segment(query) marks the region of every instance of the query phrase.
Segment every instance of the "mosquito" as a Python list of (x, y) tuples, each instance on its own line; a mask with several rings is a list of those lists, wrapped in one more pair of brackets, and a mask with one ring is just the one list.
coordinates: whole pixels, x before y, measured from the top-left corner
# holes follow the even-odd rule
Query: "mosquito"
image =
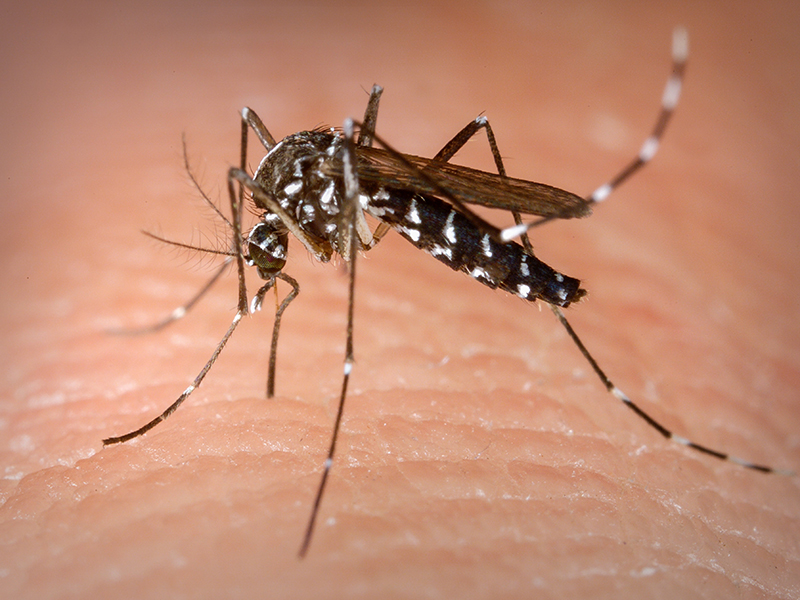
[[(235, 260), (239, 283), (237, 311), (230, 326), (195, 380), (165, 411), (135, 431), (102, 440), (105, 446), (139, 437), (170, 416), (202, 382), (244, 316), (259, 310), (266, 294), (282, 279), (291, 289), (276, 310), (271, 343), (266, 396), (274, 396), (278, 338), (282, 314), (299, 293), (299, 284), (285, 272), (290, 233), (319, 261), (328, 263), (335, 254), (343, 258), (349, 270), (346, 340), (342, 383), (331, 440), (299, 554), (302, 559), (309, 549), (334, 460), (354, 358), (353, 337), (357, 254), (371, 250), (390, 229), (455, 271), (462, 271), (490, 288), (504, 290), (532, 303), (540, 300), (548, 305), (607, 390), (666, 438), (710, 456), (763, 472), (785, 472), (738, 458), (674, 434), (639, 407), (611, 381), (573, 329), (562, 310), (587, 295), (578, 280), (557, 271), (536, 258), (526, 232), (551, 220), (583, 217), (653, 158), (679, 99), (688, 53), (688, 34), (680, 27), (673, 32), (672, 69), (665, 88), (656, 124), (637, 155), (624, 169), (585, 198), (548, 185), (508, 177), (489, 120), (482, 115), (469, 123), (431, 159), (402, 154), (375, 133), (382, 87), (373, 86), (362, 122), (346, 119), (342, 130), (318, 129), (291, 134), (278, 143), (252, 109), (242, 109), (240, 166), (229, 170), (227, 184), (232, 216), (230, 220), (214, 207), (231, 231), (231, 250), (217, 252), (226, 256), (224, 264), (196, 296), (150, 330), (160, 328), (183, 316)], [(451, 163), (451, 157), (482, 129), (486, 135), (498, 174), (485, 172)], [(479, 205), (512, 212), (516, 225), (500, 230), (473, 212), (468, 205)], [(252, 177), (246, 172), (248, 131), (253, 131), (267, 151)], [(245, 237), (241, 225), (245, 192), (261, 219)], [(253, 265), (264, 283), (248, 303), (244, 267)], [(372, 231), (365, 216), (376, 218), (378, 225)], [(539, 217), (524, 223), (521, 214)]]

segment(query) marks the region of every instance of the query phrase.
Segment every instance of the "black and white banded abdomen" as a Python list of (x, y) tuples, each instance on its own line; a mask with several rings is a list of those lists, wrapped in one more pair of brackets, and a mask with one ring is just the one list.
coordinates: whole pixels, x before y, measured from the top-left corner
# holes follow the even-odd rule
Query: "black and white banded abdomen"
[(532, 302), (538, 299), (564, 308), (585, 295), (579, 280), (561, 274), (525, 251), (521, 245), (511, 242), (503, 244), (495, 241), (487, 234), (482, 233), (474, 224), (444, 201), (403, 190), (380, 190), (371, 197), (367, 207), (369, 213), (392, 227), (415, 246), (455, 270), (464, 272), (492, 289), (499, 288)]

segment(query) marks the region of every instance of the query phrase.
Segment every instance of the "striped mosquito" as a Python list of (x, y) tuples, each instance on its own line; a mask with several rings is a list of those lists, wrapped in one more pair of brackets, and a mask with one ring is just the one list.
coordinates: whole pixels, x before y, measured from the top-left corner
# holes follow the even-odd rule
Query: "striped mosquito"
[[(672, 71), (665, 88), (656, 125), (635, 158), (621, 172), (586, 198), (543, 184), (508, 177), (489, 121), (481, 116), (470, 122), (431, 159), (399, 153), (375, 133), (382, 88), (373, 86), (362, 122), (346, 119), (342, 131), (318, 129), (291, 134), (278, 143), (254, 111), (242, 109), (240, 167), (229, 170), (230, 220), (214, 207), (233, 233), (230, 251), (220, 252), (228, 257), (209, 283), (190, 301), (152, 329), (160, 328), (179, 318), (212, 286), (228, 264), (235, 260), (239, 285), (237, 311), (230, 326), (196, 379), (163, 413), (133, 432), (103, 440), (105, 445), (128, 441), (143, 434), (171, 415), (198, 388), (244, 316), (260, 309), (266, 293), (282, 280), (292, 288), (275, 312), (266, 394), (274, 396), (277, 347), (282, 314), (299, 292), (299, 284), (284, 272), (290, 232), (318, 261), (327, 262), (337, 253), (349, 266), (349, 293), (343, 377), (333, 431), (316, 496), (299, 554), (304, 557), (309, 547), (334, 459), (354, 359), (353, 336), (357, 255), (373, 248), (390, 229), (452, 269), (464, 272), (491, 289), (499, 288), (530, 302), (543, 301), (548, 305), (607, 390), (663, 436), (702, 453), (758, 471), (773, 472), (777, 470), (731, 456), (676, 435), (640, 408), (610, 380), (570, 325), (562, 309), (586, 296), (577, 279), (561, 274), (535, 257), (526, 231), (551, 220), (587, 217), (593, 207), (653, 158), (678, 101), (688, 53), (688, 35), (679, 27), (673, 34)], [(498, 174), (490, 173), (452, 164), (451, 157), (482, 129), (486, 134)], [(467, 205), (480, 205), (512, 212), (516, 225), (501, 231), (474, 213)], [(267, 151), (252, 178), (246, 171), (246, 150), (249, 129), (253, 131)], [(241, 224), (245, 189), (261, 219), (245, 237)], [(244, 267), (253, 265), (265, 283), (248, 302)], [(372, 215), (380, 224), (372, 231), (364, 215)], [(521, 214), (533, 215), (539, 218), (523, 224)]]

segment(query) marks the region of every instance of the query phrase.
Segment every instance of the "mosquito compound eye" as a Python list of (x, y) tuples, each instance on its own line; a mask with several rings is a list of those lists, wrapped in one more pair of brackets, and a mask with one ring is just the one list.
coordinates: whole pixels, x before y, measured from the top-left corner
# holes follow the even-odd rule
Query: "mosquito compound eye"
[(288, 232), (278, 230), (270, 224), (262, 222), (254, 226), (248, 237), (248, 250), (250, 259), (257, 268), (259, 275), (262, 279), (269, 279), (281, 271), (285, 265), (288, 245)]

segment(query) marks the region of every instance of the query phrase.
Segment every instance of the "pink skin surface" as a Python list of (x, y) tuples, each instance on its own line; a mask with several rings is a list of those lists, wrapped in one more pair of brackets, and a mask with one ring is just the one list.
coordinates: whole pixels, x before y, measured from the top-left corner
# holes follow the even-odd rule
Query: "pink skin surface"
[[(3, 74), (0, 198), (2, 377), (0, 391), (0, 598), (294, 597), (595, 598), (796, 598), (800, 593), (800, 492), (797, 478), (747, 472), (666, 441), (605, 392), (551, 314), (450, 271), (392, 233), (358, 263), (355, 366), (338, 453), (313, 546), (304, 562), (296, 558), (331, 433), (343, 359), (346, 289), (344, 269), (318, 264), (295, 242), (286, 271), (300, 282), (302, 293), (287, 313), (280, 348), (276, 399), (263, 394), (271, 322), (269, 310), (245, 320), (204, 384), (175, 415), (139, 440), (103, 449), (100, 439), (139, 427), (171, 403), (200, 370), (235, 313), (235, 277), (229, 276), (183, 321), (156, 335), (130, 337), (107, 335), (107, 328), (150, 324), (190, 297), (211, 274), (207, 260), (152, 243), (137, 231), (146, 228), (178, 240), (214, 244), (216, 229), (182, 170), (181, 134), (186, 132), (191, 162), (209, 195), (225, 200), (225, 171), (238, 160), (239, 108), (254, 107), (276, 137), (361, 114), (372, 82), (386, 87), (377, 130), (402, 151), (431, 156), (469, 120), (486, 110), (510, 173), (588, 194), (634, 155), (652, 125), (668, 70), (671, 29), (683, 23), (692, 35), (685, 95), (655, 161), (586, 220), (552, 224), (532, 236), (539, 257), (583, 281), (591, 295), (567, 315), (616, 384), (676, 433), (749, 459), (785, 468), (800, 467), (800, 362), (798, 149), (800, 145), (798, 9), (775, 4), (672, 8), (624, 3), (535, 6), (461, 2), (414, 8), (385, 4), (183, 6), (181, 10), (120, 3), (5, 10), (1, 28)], [(457, 156), (457, 162), (491, 169), (488, 146), (478, 138)], [(261, 160), (253, 142), (250, 164)]]

